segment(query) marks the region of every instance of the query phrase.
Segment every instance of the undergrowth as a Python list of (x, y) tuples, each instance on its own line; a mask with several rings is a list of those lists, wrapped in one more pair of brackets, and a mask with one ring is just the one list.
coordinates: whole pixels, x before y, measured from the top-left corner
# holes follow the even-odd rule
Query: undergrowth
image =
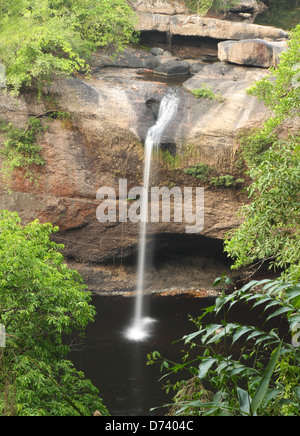
[(2, 165), (0, 171), (4, 184), (9, 188), (16, 170), (23, 170), (24, 176), (30, 183), (38, 183), (37, 167), (42, 167), (46, 164), (42, 156), (42, 149), (38, 142), (41, 137), (48, 127), (45, 123), (44, 125), (41, 118), (45, 117), (48, 119), (60, 119), (63, 121), (69, 120), (71, 116), (68, 112), (64, 112), (56, 110), (52, 110), (38, 116), (30, 118), (25, 128), (16, 127), (13, 123), (7, 123), (2, 119), (0, 119), (0, 134), (3, 134), (4, 139), (0, 153), (2, 160)]
[(40, 136), (45, 130), (41, 120), (36, 118), (31, 118), (28, 123), (27, 127), (25, 129), (16, 127), (11, 123), (7, 124), (4, 120), (0, 120), (0, 133), (4, 134), (6, 139), (0, 152), (3, 159), (1, 171), (4, 183), (8, 185), (11, 183), (14, 171), (21, 168), (25, 171), (25, 177), (29, 179), (32, 183), (37, 181), (34, 167), (39, 166), (43, 166), (45, 162), (41, 154), (42, 149), (37, 141)]

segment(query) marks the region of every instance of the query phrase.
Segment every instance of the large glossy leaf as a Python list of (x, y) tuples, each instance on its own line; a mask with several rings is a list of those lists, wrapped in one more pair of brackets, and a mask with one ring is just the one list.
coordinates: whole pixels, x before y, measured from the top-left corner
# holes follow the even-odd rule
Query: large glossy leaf
[(199, 367), (199, 372), (198, 376), (201, 380), (205, 378), (209, 370), (213, 365), (215, 362), (216, 364), (218, 360), (215, 358), (210, 358), (205, 360), (204, 360)]
[(248, 392), (238, 387), (237, 390), (237, 392), (239, 403), (241, 413), (245, 416), (249, 416), (251, 413), (250, 409), (252, 400)]
[(262, 404), (265, 399), (269, 386), (271, 379), (281, 352), (282, 344), (282, 342), (280, 345), (273, 354), (268, 365), (264, 374), (261, 380), (258, 388), (252, 401), (250, 409), (252, 415), (254, 415)]

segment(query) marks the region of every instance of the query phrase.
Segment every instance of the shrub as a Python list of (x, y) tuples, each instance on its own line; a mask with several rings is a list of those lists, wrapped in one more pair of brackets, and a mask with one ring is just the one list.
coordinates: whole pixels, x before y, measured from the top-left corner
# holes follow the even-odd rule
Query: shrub
[(209, 165), (202, 163), (193, 166), (189, 168), (184, 170), (185, 173), (191, 175), (191, 176), (201, 180), (205, 182), (208, 178), (211, 172), (211, 169)]
[(29, 178), (32, 181), (36, 180), (34, 170), (34, 166), (43, 166), (45, 163), (41, 155), (42, 148), (37, 143), (37, 139), (45, 129), (42, 124), (41, 120), (36, 118), (31, 118), (28, 123), (27, 127), (24, 129), (17, 128), (11, 123), (7, 124), (3, 121), (0, 120), (0, 132), (5, 135), (6, 139), (0, 152), (4, 159), (2, 165), (1, 171), (3, 176), (4, 182), (9, 185), (13, 172), (17, 169), (21, 168), (25, 170), (25, 177)]
[(223, 102), (224, 101), (223, 97), (219, 94), (214, 93), (214, 91), (205, 84), (202, 84), (202, 88), (195, 89), (190, 92), (198, 99), (203, 98), (205, 98), (215, 100), (219, 102)]
[(242, 184), (246, 181), (243, 179), (235, 179), (234, 176), (230, 175), (223, 175), (221, 176), (212, 178), (211, 182), (214, 186), (219, 187), (223, 186), (224, 187), (234, 187), (240, 184)]

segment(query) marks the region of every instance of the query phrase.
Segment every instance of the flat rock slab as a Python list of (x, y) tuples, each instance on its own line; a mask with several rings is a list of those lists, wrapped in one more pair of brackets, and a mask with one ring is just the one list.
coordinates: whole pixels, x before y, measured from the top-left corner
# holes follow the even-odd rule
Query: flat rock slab
[(278, 28), (253, 24), (249, 24), (245, 22), (235, 22), (212, 18), (202, 17), (195, 15), (167, 15), (138, 12), (139, 21), (137, 25), (137, 30), (142, 31), (156, 31), (170, 33), (173, 35), (192, 36), (222, 40), (235, 40), (254, 39), (258, 38), (263, 39), (267, 38), (274, 41), (282, 39), (288, 39), (290, 33)]

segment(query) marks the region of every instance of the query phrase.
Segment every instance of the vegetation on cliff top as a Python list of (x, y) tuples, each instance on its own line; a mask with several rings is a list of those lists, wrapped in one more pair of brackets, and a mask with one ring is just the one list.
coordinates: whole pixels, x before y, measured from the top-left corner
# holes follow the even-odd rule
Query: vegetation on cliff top
[(6, 67), (6, 82), (17, 94), (23, 85), (31, 86), (35, 79), (40, 86), (50, 80), (54, 74), (63, 75), (68, 75), (81, 70), (88, 71), (88, 61), (93, 51), (98, 47), (110, 47), (116, 52), (133, 40), (135, 19), (135, 14), (127, 4), (125, 0), (1, 0), (0, 5), (0, 26), (1, 32), (0, 61)]

